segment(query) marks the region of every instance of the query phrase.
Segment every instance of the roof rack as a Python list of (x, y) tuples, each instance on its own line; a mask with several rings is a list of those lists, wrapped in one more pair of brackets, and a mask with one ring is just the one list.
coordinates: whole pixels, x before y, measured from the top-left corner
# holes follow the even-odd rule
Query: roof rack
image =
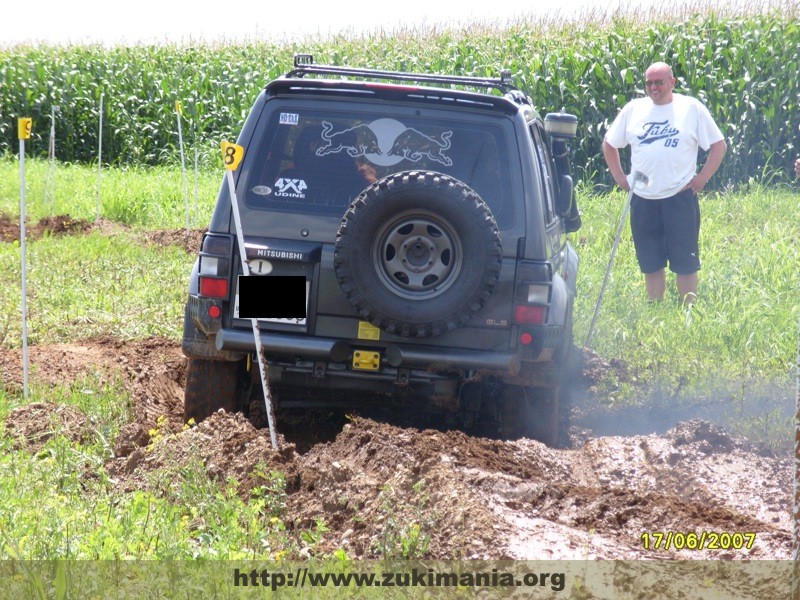
[(312, 54), (294, 54), (294, 69), (286, 74), (286, 78), (301, 78), (307, 74), (340, 75), (375, 79), (432, 83), (448, 85), (457, 85), (498, 90), (505, 94), (519, 90), (512, 83), (510, 70), (502, 70), (500, 78), (491, 78), (414, 73), (336, 66), (330, 65), (314, 64)]

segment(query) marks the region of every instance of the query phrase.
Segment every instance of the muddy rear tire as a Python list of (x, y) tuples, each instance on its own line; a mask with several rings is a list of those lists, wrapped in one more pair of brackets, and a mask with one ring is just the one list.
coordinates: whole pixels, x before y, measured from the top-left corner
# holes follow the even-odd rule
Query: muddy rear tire
[(237, 386), (239, 379), (239, 362), (215, 361), (189, 358), (187, 368), (187, 376), (184, 400), (184, 422), (188, 422), (192, 418), (197, 424), (220, 409), (230, 412), (234, 412), (238, 409)]

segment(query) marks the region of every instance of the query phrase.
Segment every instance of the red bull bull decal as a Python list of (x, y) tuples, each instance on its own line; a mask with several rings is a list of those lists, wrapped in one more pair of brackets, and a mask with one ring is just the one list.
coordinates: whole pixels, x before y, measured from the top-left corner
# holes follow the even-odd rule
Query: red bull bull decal
[(385, 118), (347, 128), (336, 130), (332, 123), (324, 121), (321, 135), (324, 145), (315, 151), (318, 156), (344, 152), (354, 158), (363, 156), (377, 166), (391, 166), (405, 160), (415, 163), (425, 159), (450, 167), (453, 163), (447, 153), (451, 145), (452, 131), (446, 131), (437, 136), (430, 136), (416, 129), (409, 127), (394, 119)]

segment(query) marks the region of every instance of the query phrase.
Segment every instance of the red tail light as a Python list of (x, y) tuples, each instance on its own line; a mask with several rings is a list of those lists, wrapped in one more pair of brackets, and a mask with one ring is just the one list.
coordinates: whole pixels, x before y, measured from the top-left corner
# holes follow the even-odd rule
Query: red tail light
[(230, 291), (229, 279), (232, 262), (232, 256), (233, 236), (228, 234), (206, 233), (202, 241), (198, 269), (198, 285), (199, 295), (208, 298), (228, 299)]
[(199, 277), (199, 291), (202, 296), (218, 298), (226, 298), (228, 295), (228, 280), (226, 279), (203, 277)]
[(542, 324), (545, 322), (546, 306), (536, 305), (516, 305), (514, 309), (514, 321), (519, 324)]

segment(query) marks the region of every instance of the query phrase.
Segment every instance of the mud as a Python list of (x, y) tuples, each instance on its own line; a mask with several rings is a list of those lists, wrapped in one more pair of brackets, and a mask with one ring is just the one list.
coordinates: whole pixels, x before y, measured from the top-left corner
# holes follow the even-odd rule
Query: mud
[[(768, 454), (704, 420), (684, 421), (662, 434), (596, 436), (586, 424), (569, 449), (552, 449), (531, 440), (508, 442), (471, 437), (459, 432), (414, 428), (355, 416), (306, 422), (317, 429), (315, 440), (299, 436), (279, 414), (280, 452), (272, 448), (268, 431), (254, 427), (243, 415), (218, 413), (193, 428), (183, 428), (182, 401), (186, 364), (177, 342), (163, 338), (129, 341), (106, 337), (30, 349), (31, 377), (43, 385), (79, 383), (88, 375), (120, 383), (130, 396), (130, 423), (122, 429), (106, 469), (120, 491), (151, 487), (157, 473), (194, 462), (221, 481), (234, 477), (244, 498), (265, 471), (285, 473), (288, 495), (285, 522), (295, 530), (309, 529), (320, 518), (328, 525), (318, 549), (327, 553), (342, 547), (352, 558), (376, 558), (398, 552), (410, 525), (417, 524), (427, 543), (422, 558), (538, 559), (628, 559), (659, 558), (704, 559), (787, 559), (791, 554), (792, 460)], [(16, 445), (37, 453), (55, 430), (77, 443), (91, 435), (92, 424), (76, 409), (42, 401), (16, 409), (6, 419), (6, 429)], [(755, 542), (751, 549), (645, 549), (642, 534), (666, 532), (755, 533)], [(13, 393), (21, 388), (20, 350), (0, 350), (0, 372), (5, 388)], [(589, 352), (585, 356), (586, 389), (611, 366)]]

